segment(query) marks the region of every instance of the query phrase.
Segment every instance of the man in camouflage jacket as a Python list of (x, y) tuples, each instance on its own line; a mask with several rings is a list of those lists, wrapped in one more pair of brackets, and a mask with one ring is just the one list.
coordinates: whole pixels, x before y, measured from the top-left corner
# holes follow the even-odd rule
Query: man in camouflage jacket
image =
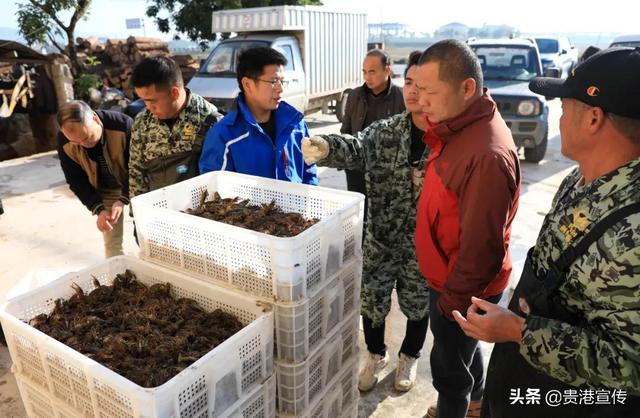
[[(130, 198), (170, 184), (150, 184), (149, 165), (151, 161), (182, 153), (190, 153), (195, 143), (202, 141), (209, 127), (223, 116), (217, 112), (216, 107), (198, 95), (185, 88), (179, 68), (175, 62), (167, 57), (146, 58), (135, 67), (132, 77), (132, 82), (139, 97), (144, 100), (146, 108), (136, 116), (133, 127), (130, 149), (129, 174), (129, 186)], [(165, 176), (170, 179), (176, 177), (175, 173)], [(182, 166), (177, 166), (177, 170), (186, 169)], [(197, 165), (198, 158), (193, 158)]]
[(428, 151), (422, 141), (426, 120), (417, 102), (417, 90), (413, 83), (413, 75), (419, 52), (411, 56), (406, 72), (403, 96), (408, 111), (373, 123), (355, 136), (346, 135), (322, 135), (303, 140), (303, 153), (308, 163), (319, 160), (319, 165), (363, 171), (369, 201), (368, 218), (363, 246), (362, 313), (368, 351), (365, 365), (361, 372), (359, 386), (362, 391), (371, 390), (377, 382), (378, 372), (385, 366), (388, 359), (384, 342), (385, 319), (390, 310), (392, 289), (396, 287), (400, 308), (408, 318), (407, 331), (400, 353), (400, 359), (396, 375), (395, 386), (397, 390), (406, 391), (411, 388), (415, 379), (415, 369), (428, 327), (428, 286), (418, 269), (413, 242), (417, 199), (419, 195)]
[[(538, 78), (530, 83), (531, 90), (542, 95), (562, 98), (563, 113), (560, 123), (563, 154), (577, 161), (579, 166), (562, 182), (544, 222), (508, 310), (478, 299), (473, 300), (465, 319), (459, 312), (453, 315), (468, 336), (491, 342), (498, 342), (493, 352), (488, 372), (482, 416), (491, 418), (541, 416), (550, 417), (636, 417), (640, 406), (640, 81), (640, 49), (622, 48), (601, 51), (582, 63), (566, 80)], [(516, 397), (522, 386), (541, 389), (542, 400), (538, 406), (518, 406)], [(545, 405), (545, 392), (554, 391), (579, 398), (577, 404)], [(585, 405), (584, 399), (597, 393), (601, 402)], [(609, 221), (604, 220), (616, 212), (620, 215)], [(485, 311), (484, 315), (475, 314), (478, 309)], [(506, 399), (510, 392), (516, 398)], [(566, 250), (574, 247), (573, 255)]]

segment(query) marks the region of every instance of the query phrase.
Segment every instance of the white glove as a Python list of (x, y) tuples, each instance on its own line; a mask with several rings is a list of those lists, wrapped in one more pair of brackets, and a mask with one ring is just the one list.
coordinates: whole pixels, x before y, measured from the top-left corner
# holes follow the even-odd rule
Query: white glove
[(321, 137), (315, 136), (314, 137), (306, 138), (302, 139), (301, 143), (303, 156), (306, 163), (310, 165), (315, 163), (324, 159), (328, 156), (330, 151), (328, 142)]

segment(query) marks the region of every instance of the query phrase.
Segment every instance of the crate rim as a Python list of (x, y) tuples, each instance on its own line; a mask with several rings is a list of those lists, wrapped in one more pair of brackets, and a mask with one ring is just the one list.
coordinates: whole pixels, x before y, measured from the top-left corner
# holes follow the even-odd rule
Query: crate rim
[[(199, 176), (136, 196), (131, 199), (131, 203), (134, 214), (136, 203), (145, 198), (145, 194), (178, 188), (182, 184), (195, 183), (198, 178), (203, 176), (218, 177), (229, 176), (255, 180), (268, 183), (273, 182), (285, 184), (301, 190), (308, 191), (310, 186), (314, 188), (310, 190), (318, 190), (323, 192), (351, 197), (357, 199), (351, 204), (359, 204), (364, 202), (364, 195), (360, 193), (348, 191), (315, 185), (309, 185), (289, 182), (284, 180), (272, 179), (233, 172), (225, 171), (213, 171)], [(215, 222), (217, 227), (227, 229), (231, 232), (241, 230), (257, 234), (261, 237), (267, 237), (274, 240), (282, 242), (291, 242), (300, 239), (304, 239), (313, 232), (322, 227), (321, 222), (318, 222), (295, 236), (289, 237), (281, 237), (226, 223), (189, 214), (180, 210), (158, 207), (153, 208), (162, 212), (180, 216), (188, 216), (199, 219), (196, 221), (199, 225), (203, 222)], [(322, 220), (329, 220), (340, 215), (337, 211)]]
[[(67, 351), (70, 356), (85, 366), (94, 370), (96, 369), (111, 382), (119, 380), (118, 384), (125, 384), (133, 390), (153, 393), (165, 391), (178, 377), (182, 378), (189, 371), (199, 369), (215, 349), (219, 351), (234, 343), (233, 337), (239, 333), (236, 333), (217, 346), (207, 352), (195, 362), (190, 365), (161, 385), (149, 388), (143, 387), (103, 365), (95, 360), (35, 328), (28, 323), (21, 320), (5, 309), (13, 303), (18, 303), (22, 299), (32, 296), (36, 293), (57, 284), (96, 266), (118, 261), (132, 260), (143, 263), (153, 268), (166, 271), (190, 282), (195, 283), (200, 286), (214, 287), (216, 291), (221, 291), (239, 298), (256, 301), (258, 300), (240, 292), (234, 292), (227, 288), (195, 279), (177, 271), (166, 268), (148, 261), (125, 255), (121, 255), (108, 259), (89, 267), (76, 271), (70, 272), (44, 285), (7, 300), (0, 308), (0, 320), (10, 322), (14, 326), (22, 328), (27, 327), (37, 336), (38, 344), (51, 344), (59, 351)], [(263, 313), (247, 324), (243, 325), (241, 331), (250, 326), (258, 327), (265, 321), (271, 321), (275, 323), (274, 313), (270, 306), (265, 312), (265, 307), (261, 306)]]

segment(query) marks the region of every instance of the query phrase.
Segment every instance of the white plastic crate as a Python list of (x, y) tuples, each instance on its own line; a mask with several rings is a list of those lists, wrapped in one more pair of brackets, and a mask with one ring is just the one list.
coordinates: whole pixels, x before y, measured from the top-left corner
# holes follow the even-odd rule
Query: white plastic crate
[(33, 418), (83, 418), (82, 414), (71, 410), (60, 402), (56, 402), (53, 398), (43, 393), (42, 389), (35, 385), (30, 383), (28, 379), (17, 374), (15, 375), (21, 397), (28, 417)]
[(238, 417), (247, 418), (272, 418), (276, 416), (276, 381), (275, 376), (271, 376), (265, 383), (254, 389), (249, 395), (235, 403), (227, 412), (220, 416), (213, 415), (212, 418), (234, 418)]
[[(327, 394), (323, 400), (325, 404), (325, 418), (341, 417), (342, 418), (355, 418), (357, 415), (357, 409), (359, 397), (358, 382), (358, 360), (357, 354), (343, 370), (340, 374), (335, 384), (329, 384), (333, 389), (331, 393)], [(355, 405), (355, 413), (353, 407)]]
[[(239, 400), (220, 415), (211, 414), (211, 418), (272, 418), (276, 416), (276, 381), (275, 376), (271, 376), (266, 382), (253, 389), (248, 395)], [(26, 410), (30, 418), (82, 418), (86, 416), (81, 413), (72, 411), (68, 407), (52, 398), (42, 394), (42, 389), (25, 377), (15, 374), (21, 396)]]
[(317, 348), (305, 361), (293, 364), (277, 362), (275, 364), (277, 389), (277, 409), (279, 414), (299, 416), (307, 412), (317, 399), (321, 399), (322, 395), (328, 384), (350, 360), (357, 358), (358, 346), (359, 312), (355, 312), (345, 319), (335, 331), (327, 337), (321, 346)]
[[(246, 175), (230, 172), (218, 171), (209, 173), (132, 198), (132, 205), (142, 258), (187, 272), (191, 275), (207, 281), (229, 285), (258, 296), (272, 298), (277, 301), (295, 301), (306, 297), (338, 271), (343, 263), (361, 256), (361, 248), (364, 200), (361, 194)], [(277, 237), (180, 212), (198, 206), (201, 194), (206, 190), (210, 196), (216, 191), (224, 198), (237, 197), (248, 199), (255, 204), (267, 204), (274, 200), (283, 211), (299, 213), (308, 218), (317, 218), (321, 221), (293, 238)]]
[[(358, 382), (358, 358), (352, 358), (344, 365), (337, 375), (331, 378), (323, 392), (304, 413), (295, 416), (297, 418), (355, 418), (357, 414), (358, 399), (359, 395), (357, 386)], [(282, 418), (294, 417), (293, 415), (279, 413), (277, 417)]]
[(310, 352), (323, 342), (323, 338), (327, 335), (345, 318), (359, 309), (362, 263), (362, 258), (357, 258), (346, 265), (326, 284), (309, 297), (299, 302), (274, 304), (276, 331), (276, 361), (299, 362), (307, 358)]
[[(273, 312), (264, 312), (264, 307), (257, 305), (254, 299), (224, 288), (192, 279), (182, 274), (131, 257), (115, 257), (79, 272), (68, 274), (42, 287), (8, 301), (0, 312), (0, 317), (16, 373), (28, 379), (39, 391), (41, 397), (60, 402), (71, 410), (84, 416), (128, 418), (149, 417), (183, 417), (220, 416), (232, 405), (273, 374)], [(208, 312), (219, 308), (238, 317), (245, 327), (167, 382), (155, 388), (143, 388), (96, 362), (24, 323), (39, 314), (52, 312), (56, 298), (68, 299), (74, 292), (70, 285), (75, 282), (85, 291), (92, 291), (94, 276), (103, 284), (110, 284), (117, 273), (122, 273), (127, 269), (133, 271), (139, 280), (147, 285), (170, 282), (173, 296), (193, 298)]]
[(343, 408), (342, 415), (341, 413), (340, 418), (357, 418), (358, 416), (358, 408), (359, 406), (357, 398), (355, 402), (350, 404)]

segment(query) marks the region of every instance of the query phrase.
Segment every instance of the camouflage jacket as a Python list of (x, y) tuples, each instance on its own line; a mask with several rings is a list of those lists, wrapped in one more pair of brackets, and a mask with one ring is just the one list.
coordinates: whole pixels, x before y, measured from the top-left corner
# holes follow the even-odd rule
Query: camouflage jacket
[[(592, 387), (625, 389), (630, 393), (640, 394), (640, 212), (627, 217), (610, 229), (572, 264), (553, 301), (560, 304), (583, 320), (586, 326), (576, 327), (563, 322), (530, 315), (526, 320), (519, 351), (532, 366), (566, 383), (578, 386), (584, 384)], [(579, 185), (581, 175), (577, 169), (564, 180), (554, 199), (552, 208), (545, 219), (532, 256), (532, 266), (538, 277), (544, 277), (550, 265), (568, 245), (580, 239), (596, 223), (614, 210), (640, 201), (640, 158), (586, 185)]]
[(355, 136), (345, 135), (320, 135), (330, 144), (330, 152), (327, 158), (317, 163), (320, 165), (364, 171), (367, 192), (369, 201), (367, 229), (363, 245), (364, 273), (374, 273), (384, 261), (395, 260), (398, 263), (384, 263), (406, 268), (407, 274), (422, 279), (417, 264), (413, 239), (415, 229), (416, 205), (419, 195), (428, 151), (427, 147), (418, 167), (418, 185), (415, 189), (412, 185), (412, 171), (409, 161), (411, 142), (411, 116), (407, 111), (385, 119), (376, 121)]
[[(216, 107), (197, 94), (189, 92), (186, 106), (180, 113), (172, 128), (145, 109), (136, 116), (132, 130), (130, 149), (129, 170), (129, 194), (131, 198), (150, 191), (148, 179), (144, 176), (144, 163), (158, 157), (171, 155), (175, 153), (189, 151), (207, 116), (212, 113), (218, 113)], [(222, 116), (218, 114), (218, 121)]]

